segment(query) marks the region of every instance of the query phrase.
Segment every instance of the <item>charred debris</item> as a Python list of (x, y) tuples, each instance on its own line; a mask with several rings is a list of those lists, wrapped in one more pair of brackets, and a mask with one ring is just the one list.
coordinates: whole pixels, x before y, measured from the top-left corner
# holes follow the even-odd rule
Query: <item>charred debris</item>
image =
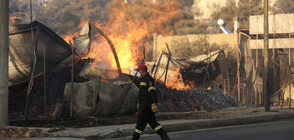
[[(85, 57), (91, 46), (91, 38), (90, 33), (93, 28), (100, 34), (103, 34), (88, 21), (81, 32), (73, 41), (74, 45), (69, 44), (43, 24), (37, 21), (30, 24), (16, 25), (10, 25), (10, 31), (9, 80), (9, 116), (10, 120), (23, 120), (72, 118), (77, 118), (93, 116), (110, 116), (132, 114), (136, 112), (137, 97), (138, 89), (138, 79), (134, 75), (122, 73), (116, 70), (111, 70), (94, 67), (95, 74), (85, 73), (86, 69), (90, 69), (93, 62), (94, 61)], [(146, 62), (152, 75), (157, 81), (157, 85), (159, 100), (159, 110), (162, 112), (183, 112), (213, 110), (225, 108), (242, 106), (232, 97), (224, 93), (229, 91), (228, 72), (223, 50), (219, 50), (187, 60), (174, 57), (162, 51), (156, 62)], [(177, 88), (169, 86), (169, 82), (174, 78), (190, 88)], [(115, 55), (115, 50), (109, 38), (106, 38)], [(119, 66), (119, 62), (117, 57), (117, 66)], [(108, 37), (105, 33), (102, 37)]]

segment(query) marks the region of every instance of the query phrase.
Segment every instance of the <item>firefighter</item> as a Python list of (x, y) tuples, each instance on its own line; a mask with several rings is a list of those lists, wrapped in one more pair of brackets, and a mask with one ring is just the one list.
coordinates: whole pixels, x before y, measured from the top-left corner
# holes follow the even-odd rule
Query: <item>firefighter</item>
[(164, 131), (161, 125), (157, 122), (155, 117), (155, 113), (158, 112), (156, 104), (158, 100), (157, 97), (156, 89), (154, 80), (149, 74), (147, 71), (147, 66), (143, 64), (139, 65), (137, 69), (134, 69), (139, 72), (141, 76), (138, 97), (139, 97), (138, 112), (137, 124), (136, 125), (132, 140), (139, 140), (140, 136), (144, 130), (147, 124), (148, 123), (157, 134), (160, 135), (162, 140), (170, 140), (168, 136), (167, 135), (166, 131)]

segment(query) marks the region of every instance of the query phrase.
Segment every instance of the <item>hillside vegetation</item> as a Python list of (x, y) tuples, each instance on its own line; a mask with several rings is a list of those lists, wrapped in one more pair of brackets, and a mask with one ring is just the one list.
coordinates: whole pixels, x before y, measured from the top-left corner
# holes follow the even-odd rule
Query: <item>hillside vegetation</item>
[[(33, 19), (41, 21), (60, 35), (68, 34), (77, 32), (79, 29), (77, 28), (82, 21), (89, 19), (100, 22), (100, 25), (107, 24), (110, 19), (111, 11), (117, 2), (122, 2), (122, 0), (51, 0), (41, 4), (37, 0), (33, 0)], [(201, 13), (197, 8), (192, 7), (194, 0), (160, 0), (164, 2), (175, 2), (179, 3), (173, 11), (178, 12), (174, 18), (170, 18), (170, 21), (165, 23), (163, 28), (167, 30), (169, 35), (203, 34), (210, 33), (221, 33), (221, 31), (216, 23), (219, 18), (225, 19), (228, 22), (227, 27), (231, 30), (233, 30), (233, 17), (239, 17), (240, 21), (240, 27), (245, 28), (249, 26), (249, 16), (263, 14), (263, 5), (262, 1), (252, 0), (240, 0), (237, 7), (235, 3), (232, 3), (225, 7), (218, 9), (212, 9), (214, 11), (209, 20), (194, 20), (194, 16)], [(22, 20), (24, 22), (30, 22), (30, 0), (10, 0), (10, 15)], [(132, 8), (132, 3), (142, 3), (142, 6), (132, 9), (141, 14), (135, 14), (145, 18), (147, 18), (155, 14), (150, 7), (155, 4), (150, 0), (129, 0)], [(281, 0), (276, 2), (270, 10), (273, 13), (294, 13), (294, 0)], [(159, 7), (163, 9), (168, 7)], [(130, 13), (131, 17), (132, 13)]]

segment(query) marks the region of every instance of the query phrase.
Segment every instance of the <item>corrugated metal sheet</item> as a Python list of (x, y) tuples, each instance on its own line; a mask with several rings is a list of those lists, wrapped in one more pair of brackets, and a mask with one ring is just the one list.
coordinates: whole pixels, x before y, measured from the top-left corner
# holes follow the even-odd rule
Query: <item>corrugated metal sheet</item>
[[(171, 57), (169, 64), (168, 70), (167, 79), (174, 77), (176, 77), (180, 74), (183, 79), (183, 81), (187, 80), (194, 81), (199, 83), (203, 82), (206, 74), (206, 70), (207, 70), (210, 76), (210, 80), (214, 80), (221, 72), (220, 63), (219, 65), (217, 59), (219, 58), (220, 54), (224, 55), (222, 50), (217, 50), (219, 51), (214, 51), (210, 53), (210, 55), (203, 54), (196, 57), (194, 57), (188, 60), (184, 59), (182, 59), (172, 56)], [(166, 53), (162, 51), (160, 56), (154, 66), (151, 74), (156, 77), (160, 79), (157, 80), (164, 81), (165, 76), (163, 76), (166, 70), (166, 67), (169, 55)], [(158, 68), (156, 70), (156, 68), (158, 64), (159, 64)], [(223, 70), (223, 74), (227, 71)], [(208, 69), (207, 68), (207, 64), (209, 64)]]
[(210, 54), (206, 55), (208, 54), (204, 54), (188, 59), (191, 61), (197, 63), (203, 62), (208, 63), (214, 61), (215, 61), (215, 60), (218, 56), (220, 54), (221, 50), (216, 51), (210, 52)]
[[(30, 24), (14, 25), (10, 25), (9, 28), (10, 35), (9, 36), (10, 40), (9, 51), (9, 86), (15, 85), (29, 80), (32, 68), (34, 57), (33, 53), (34, 51), (34, 36), (36, 36), (37, 30), (39, 30), (38, 39), (38, 43), (36, 51), (36, 55), (37, 61), (35, 67), (34, 75), (35, 77), (42, 74), (44, 70), (43, 57), (43, 53), (45, 48), (46, 58), (46, 65), (47, 71), (53, 70), (60, 62), (71, 55), (71, 50), (70, 45), (65, 42), (61, 37), (56, 34), (50, 29), (44, 25), (37, 21)], [(31, 31), (31, 26), (33, 30), (33, 37)]]

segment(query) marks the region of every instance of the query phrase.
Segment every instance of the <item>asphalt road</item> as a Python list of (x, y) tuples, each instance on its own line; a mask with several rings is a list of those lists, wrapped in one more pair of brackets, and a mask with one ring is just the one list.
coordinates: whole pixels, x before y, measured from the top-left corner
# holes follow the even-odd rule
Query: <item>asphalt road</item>
[[(244, 125), (225, 127), (198, 130), (178, 132), (173, 133), (169, 133), (171, 140), (294, 140), (294, 119), (291, 120), (283, 121), (267, 123)], [(139, 140), (160, 140), (160, 137), (157, 135), (142, 135), (141, 139)], [(132, 138), (128, 137), (126, 138), (114, 139), (117, 140), (129, 140)]]

